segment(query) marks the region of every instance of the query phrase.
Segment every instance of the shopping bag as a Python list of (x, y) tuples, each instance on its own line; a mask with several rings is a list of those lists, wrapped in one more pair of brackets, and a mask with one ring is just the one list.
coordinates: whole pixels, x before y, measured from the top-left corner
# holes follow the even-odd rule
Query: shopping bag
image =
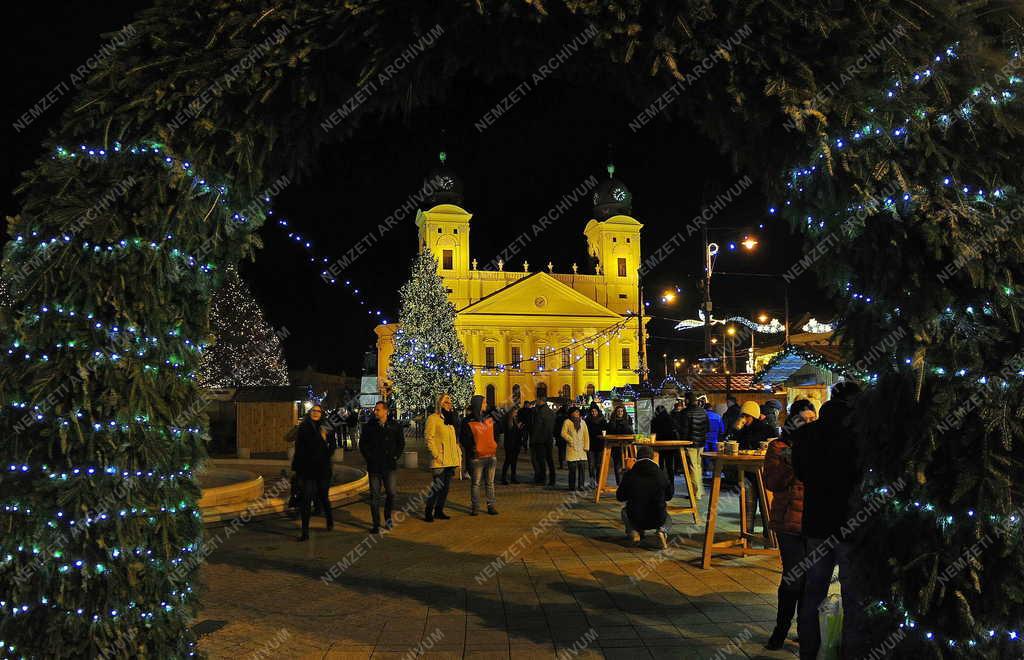
[(819, 609), (820, 643), (817, 660), (839, 660), (842, 631), (843, 613), (841, 596), (837, 594), (830, 594), (823, 602)]

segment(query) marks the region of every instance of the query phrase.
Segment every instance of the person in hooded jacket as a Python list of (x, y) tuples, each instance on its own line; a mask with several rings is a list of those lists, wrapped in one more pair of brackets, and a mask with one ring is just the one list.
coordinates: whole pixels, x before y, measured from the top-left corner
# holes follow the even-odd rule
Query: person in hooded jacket
[(508, 473), (511, 469), (511, 483), (515, 484), (519, 483), (516, 476), (518, 457), (525, 442), (526, 426), (525, 421), (521, 419), (521, 410), (515, 406), (505, 418), (506, 424), (504, 436), (504, 460), (502, 468), (501, 482), (504, 486), (509, 484)]
[(428, 416), (425, 427), (426, 446), (431, 459), (432, 481), (425, 503), (426, 507), (424, 520), (429, 523), (435, 520), (447, 520), (451, 518), (443, 512), (450, 487), (451, 479), (457, 469), (461, 469), (463, 461), (462, 450), (458, 440), (460, 432), (460, 420), (454, 408), (451, 396), (445, 392), (439, 396), (435, 412)]
[(732, 396), (727, 396), (726, 401), (726, 410), (722, 413), (723, 423), (725, 427), (725, 432), (727, 435), (733, 432), (741, 416), (741, 408), (738, 404), (736, 398)]
[(311, 514), (311, 505), (314, 500), (320, 505), (325, 517), (327, 530), (333, 530), (333, 514), (329, 499), (329, 489), (333, 474), (331, 458), (337, 447), (335, 436), (322, 427), (323, 410), (320, 405), (314, 405), (299, 426), (292, 463), (292, 468), (296, 473), (302, 494), (300, 504), (302, 532), (299, 541), (306, 541), (309, 537), (309, 526)]
[(782, 562), (782, 578), (778, 590), (777, 621), (766, 647), (773, 650), (782, 649), (794, 616), (798, 612), (804, 586), (803, 574), (797, 569), (805, 556), (802, 522), (804, 503), (804, 485), (796, 478), (792, 464), (793, 433), (800, 427), (815, 419), (814, 405), (807, 399), (800, 399), (793, 403), (780, 437), (769, 444), (764, 467), (764, 480), (766, 488), (774, 493), (771, 508), (771, 521), (770, 526), (777, 535)]
[(600, 469), (600, 462), (603, 458), (605, 444), (603, 435), (607, 428), (607, 423), (599, 406), (595, 403), (591, 403), (584, 420), (588, 428), (588, 435), (590, 440), (589, 461), (589, 473), (592, 481), (596, 482)]
[(708, 428), (705, 446), (706, 451), (717, 452), (719, 439), (724, 435), (725, 428), (722, 416), (718, 413), (710, 403), (705, 403), (705, 410), (708, 420)]
[(387, 529), (393, 529), (392, 514), (396, 492), (397, 462), (405, 447), (404, 435), (398, 422), (389, 418), (390, 409), (386, 401), (378, 401), (373, 408), (374, 418), (363, 427), (359, 442), (359, 449), (365, 460), (369, 479), (372, 526), (371, 533), (380, 533), (380, 517), (381, 491), (385, 489), (384, 508), (384, 522)]
[[(614, 408), (607, 425), (607, 431), (608, 435), (634, 435), (633, 421), (621, 403)], [(623, 456), (621, 447), (613, 447), (611, 454), (616, 484), (621, 484), (623, 468)]]
[(487, 514), (498, 515), (494, 485), (496, 469), (496, 457), (497, 449), (495, 420), (487, 412), (487, 404), (483, 395), (473, 395), (470, 405), (470, 413), (464, 421), (460, 440), (463, 448), (463, 453), (469, 468), (471, 483), (471, 516), (476, 516), (479, 511), (481, 483), (485, 488), (486, 494)]

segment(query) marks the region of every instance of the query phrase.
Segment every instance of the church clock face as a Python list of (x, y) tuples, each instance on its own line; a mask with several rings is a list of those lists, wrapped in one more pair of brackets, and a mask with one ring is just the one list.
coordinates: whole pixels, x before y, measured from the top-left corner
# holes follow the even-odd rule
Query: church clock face
[(534, 302), (537, 308), (543, 308), (546, 304), (546, 300), (547, 299), (542, 296), (537, 296), (539, 297), (536, 297)]

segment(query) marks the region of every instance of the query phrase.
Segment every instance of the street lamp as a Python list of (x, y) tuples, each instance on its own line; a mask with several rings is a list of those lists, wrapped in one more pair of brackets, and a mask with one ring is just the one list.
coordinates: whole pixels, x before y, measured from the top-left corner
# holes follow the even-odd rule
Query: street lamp
[(754, 249), (758, 245), (758, 241), (754, 238), (749, 236), (745, 236), (743, 241), (740, 242), (742, 246), (749, 251)]

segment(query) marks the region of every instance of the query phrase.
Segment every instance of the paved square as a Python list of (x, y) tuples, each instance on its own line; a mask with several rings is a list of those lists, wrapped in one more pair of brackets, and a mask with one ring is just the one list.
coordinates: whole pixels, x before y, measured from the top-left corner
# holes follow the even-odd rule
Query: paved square
[[(311, 541), (298, 544), (298, 519), (279, 517), (253, 521), (228, 537), (223, 527), (208, 529), (208, 536), (220, 533), (223, 540), (202, 568), (200, 578), (204, 607), (197, 621), (201, 649), (212, 658), (407, 658), (792, 658), (797, 648), (792, 638), (784, 651), (770, 652), (762, 648), (774, 624), (780, 562), (776, 556), (716, 558), (713, 569), (700, 569), (699, 550), (679, 544), (660, 554), (656, 539), (649, 535), (639, 549), (627, 542), (619, 523), (620, 506), (611, 496), (599, 503), (573, 498), (565, 488), (565, 471), (559, 472), (562, 490), (549, 491), (529, 484), (497, 486), (499, 516), (468, 516), (469, 480), (453, 480), (448, 510), (453, 519), (424, 523), (418, 497), (429, 485), (428, 471), (401, 469), (396, 511), (410, 510), (411, 516), (396, 515), (396, 529), (382, 536), (369, 536), (369, 505), (360, 501), (334, 510), (336, 529), (327, 533), (322, 518), (314, 518)], [(724, 493), (719, 529), (724, 532), (738, 529), (737, 496)], [(672, 536), (700, 539), (704, 527), (676, 520)], [(522, 462), (520, 475), (530, 476), (530, 467)]]

